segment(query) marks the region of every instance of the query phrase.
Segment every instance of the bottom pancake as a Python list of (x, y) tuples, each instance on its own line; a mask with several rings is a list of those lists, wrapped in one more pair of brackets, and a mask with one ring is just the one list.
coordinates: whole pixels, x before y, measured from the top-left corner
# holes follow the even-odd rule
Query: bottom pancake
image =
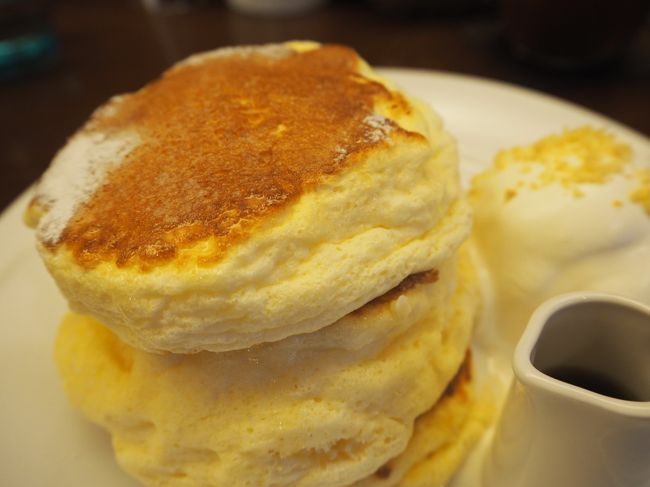
[(467, 357), (456, 376), (443, 395), (433, 408), (417, 418), (412, 436), (405, 451), (381, 467), (372, 475), (351, 485), (350, 487), (438, 487), (446, 484), (456, 471), (491, 421), (493, 414), (491, 404), (486, 395), (477, 396), (472, 376), (472, 365), (469, 351)]
[[(336, 340), (324, 341), (334, 348), (318, 346), (312, 335), (334, 333), (326, 330), (241, 351), (222, 353), (203, 352), (193, 355), (153, 354), (132, 348), (91, 318), (70, 314), (63, 322), (57, 340), (55, 356), (69, 396), (88, 418), (110, 431), (119, 465), (147, 485), (178, 487), (218, 486), (339, 487), (365, 481), (393, 459), (395, 479), (401, 462), (409, 465), (406, 481), (420, 464), (426, 466), (426, 456), (439, 450), (422, 449), (419, 443), (436, 442), (425, 413), (437, 403), (462, 363), (471, 338), (478, 302), (475, 278), (466, 260), (462, 257), (450, 285), (442, 271), (439, 282), (428, 282), (422, 285), (451, 289), (450, 299), (430, 300), (431, 294), (419, 292), (417, 285), (331, 326), (344, 334), (362, 330), (365, 337), (375, 327), (367, 324), (403, 319), (415, 322), (396, 324), (402, 333), (382, 340), (371, 340), (352, 350), (339, 347)], [(466, 403), (459, 392), (441, 400), (460, 418)], [(417, 461), (397, 459), (400, 455), (417, 457)], [(426, 312), (415, 312), (426, 302)], [(445, 420), (439, 427), (449, 430)], [(459, 429), (451, 428), (452, 437)]]

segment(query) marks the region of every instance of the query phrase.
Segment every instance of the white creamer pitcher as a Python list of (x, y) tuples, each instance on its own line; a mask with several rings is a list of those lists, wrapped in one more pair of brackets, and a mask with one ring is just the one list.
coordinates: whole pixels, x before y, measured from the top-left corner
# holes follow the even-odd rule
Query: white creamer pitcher
[(513, 362), (515, 377), (483, 470), (483, 487), (650, 487), (650, 307), (624, 298), (594, 293), (572, 293), (549, 300), (535, 311), (516, 349)]

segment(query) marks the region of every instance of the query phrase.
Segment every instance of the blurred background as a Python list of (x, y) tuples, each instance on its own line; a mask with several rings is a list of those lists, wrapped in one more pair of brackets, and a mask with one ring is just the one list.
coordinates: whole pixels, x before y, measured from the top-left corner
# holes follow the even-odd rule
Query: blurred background
[(0, 0), (0, 210), (38, 178), (56, 152), (97, 106), (116, 93), (135, 90), (159, 74), (172, 63), (192, 53), (226, 45), (267, 43), (295, 39), (307, 39), (351, 45), (374, 66), (397, 66), (455, 72), (517, 84), (566, 99), (624, 123), (649, 137), (650, 133), (650, 26), (647, 15), (650, 0), (316, 0)]

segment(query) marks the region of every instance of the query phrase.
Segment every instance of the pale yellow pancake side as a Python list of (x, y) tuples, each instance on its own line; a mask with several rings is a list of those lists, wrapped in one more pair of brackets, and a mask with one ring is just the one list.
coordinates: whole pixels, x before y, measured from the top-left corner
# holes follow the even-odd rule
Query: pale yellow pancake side
[[(122, 467), (147, 485), (156, 486), (345, 486), (368, 476), (407, 448), (416, 418), (432, 408), (463, 361), (470, 339), (478, 301), (475, 281), (466, 268), (449, 300), (443, 285), (438, 293), (417, 293), (418, 285), (391, 301), (356, 313), (302, 341), (298, 337), (241, 351), (222, 353), (202, 352), (194, 355), (152, 354), (129, 347), (93, 319), (70, 314), (63, 323), (56, 344), (56, 358), (68, 395), (87, 417), (111, 432), (117, 458)], [(368, 330), (377, 322), (381, 331), (390, 319), (401, 332), (389, 340), (372, 338), (391, 336), (384, 331), (371, 334)], [(354, 342), (356, 332), (365, 337), (352, 347), (341, 347), (342, 330), (328, 331), (346, 322), (346, 331)], [(404, 308), (420, 309), (426, 303), (427, 313), (405, 313), (397, 303), (405, 299), (412, 304)], [(321, 335), (331, 348), (320, 346), (317, 335)], [(444, 278), (439, 282), (424, 284), (435, 288)]]

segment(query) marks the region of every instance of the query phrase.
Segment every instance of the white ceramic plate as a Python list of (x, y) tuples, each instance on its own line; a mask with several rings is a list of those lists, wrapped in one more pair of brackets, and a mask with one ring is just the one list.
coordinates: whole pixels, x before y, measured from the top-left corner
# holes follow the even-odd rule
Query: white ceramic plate
[[(70, 408), (62, 392), (52, 359), (53, 342), (58, 321), (67, 307), (35, 253), (32, 233), (22, 225), (21, 215), (30, 195), (24, 194), (0, 216), (0, 306), (2, 329), (0, 344), (0, 485), (28, 487), (71, 487), (82, 486), (105, 487), (134, 487), (138, 484), (121, 472), (115, 464), (107, 435), (84, 420)], [(549, 133), (584, 124), (607, 128), (629, 142), (639, 157), (650, 158), (650, 142), (642, 136), (610, 120), (583, 109), (550, 97), (519, 88), (481, 79), (442, 73), (384, 68), (384, 73), (408, 92), (430, 103), (442, 116), (448, 128), (458, 139), (462, 161), (461, 172), (465, 180), (488, 163), (498, 149), (529, 142)], [(454, 487), (476, 487), (472, 469), (466, 468), (455, 482)]]

